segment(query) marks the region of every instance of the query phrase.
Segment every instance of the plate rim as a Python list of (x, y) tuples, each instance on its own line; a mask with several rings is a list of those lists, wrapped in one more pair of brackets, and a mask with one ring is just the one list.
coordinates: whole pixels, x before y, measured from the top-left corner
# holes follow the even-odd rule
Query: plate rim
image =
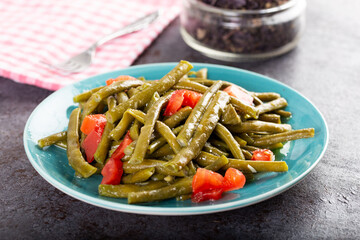
[(194, 62), (190, 63), (195, 67), (212, 67), (241, 72), (263, 78), (295, 92), (311, 104), (311, 105), (318, 113), (325, 127), (325, 142), (322, 150), (319, 156), (308, 169), (289, 182), (262, 194), (251, 197), (244, 200), (240, 199), (234, 202), (203, 206), (185, 207), (168, 207), (164, 208), (160, 207), (136, 205), (118, 203), (92, 197), (77, 191), (55, 180), (37, 164), (30, 151), (27, 141), (29, 139), (27, 130), (34, 116), (40, 107), (52, 98), (69, 88), (80, 86), (84, 82), (90, 81), (94, 78), (99, 78), (113, 72), (124, 71), (129, 69), (146, 68), (166, 66), (175, 66), (179, 62), (165, 62), (163, 63), (156, 63), (136, 65), (121, 69), (117, 69), (93, 76), (87, 78), (64, 87), (52, 93), (39, 103), (31, 113), (25, 125), (23, 135), (23, 143), (26, 154), (31, 164), (38, 173), (49, 183), (57, 189), (70, 196), (83, 202), (99, 207), (122, 212), (149, 215), (181, 216), (186, 215), (196, 215), (213, 213), (227, 211), (252, 205), (276, 196), (284, 192), (294, 186), (298, 183), (315, 168), (325, 154), (329, 141), (329, 131), (327, 123), (323, 115), (315, 105), (305, 96), (293, 88), (275, 79), (261, 74), (240, 68), (215, 64)]

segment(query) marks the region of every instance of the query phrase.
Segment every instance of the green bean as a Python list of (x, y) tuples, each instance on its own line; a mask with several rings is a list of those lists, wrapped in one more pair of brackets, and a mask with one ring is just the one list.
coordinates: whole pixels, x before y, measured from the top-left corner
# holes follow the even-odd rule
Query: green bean
[(208, 142), (207, 142), (202, 149), (202, 151), (205, 151), (213, 154), (217, 156), (219, 156), (223, 155), (227, 156), (230, 154), (228, 153), (223, 151), (213, 146)]
[(59, 141), (54, 144), (55, 145), (66, 150), (67, 148), (67, 140), (66, 139), (64, 140)]
[(246, 145), (247, 144), (251, 144), (250, 145), (254, 143), (254, 139), (251, 137), (250, 137), (248, 133), (240, 133), (241, 140), (242, 139), (246, 141), (246, 144), (245, 145), (242, 145), (242, 147)]
[(221, 123), (229, 125), (241, 124), (241, 120), (234, 107), (230, 104), (228, 104), (224, 110), (221, 117)]
[(69, 119), (67, 135), (67, 145), (68, 143), (67, 151), (67, 155), (69, 163), (74, 170), (79, 173), (82, 177), (87, 178), (94, 174), (97, 169), (85, 161), (80, 150), (79, 135), (80, 121), (80, 109), (76, 107), (72, 112)]
[(252, 153), (250, 151), (243, 149), (241, 149), (243, 153), (246, 160), (248, 160), (252, 159)]
[(197, 78), (207, 79), (208, 71), (208, 69), (207, 68), (203, 68), (199, 70), (198, 70), (195, 74)]
[(235, 140), (233, 136), (230, 132), (226, 127), (219, 123), (217, 123), (217, 124), (214, 131), (217, 136), (228, 145), (233, 156), (238, 159), (245, 159), (240, 147), (239, 143)]
[(155, 92), (152, 97), (149, 103), (148, 102), (144, 109), (144, 112), (147, 113), (150, 108), (155, 102), (159, 100), (160, 96), (158, 92)]
[(281, 122), (281, 120), (280, 115), (276, 114), (260, 114), (258, 119), (262, 121), (271, 122), (280, 124)]
[(127, 110), (126, 110), (121, 120), (115, 128), (110, 132), (110, 136), (115, 140), (118, 140), (124, 135), (132, 121), (136, 118), (139, 122), (144, 123), (145, 113), (141, 112), (143, 111), (133, 109), (129, 109)]
[(124, 154), (128, 156), (131, 156), (135, 148), (137, 141), (138, 140), (135, 140), (131, 142), (124, 150)]
[(256, 108), (259, 112), (259, 114), (260, 114), (273, 111), (287, 106), (287, 101), (283, 98), (278, 98), (276, 99), (271, 101), (260, 105), (256, 106)]
[(158, 173), (156, 173), (152, 175), (151, 178), (152, 181), (159, 181), (164, 180), (164, 179), (166, 176), (162, 174)]
[(213, 172), (217, 171), (229, 163), (229, 159), (225, 156), (223, 155), (221, 156), (209, 165), (208, 164), (205, 168), (208, 170), (215, 171)]
[(246, 114), (247, 114), (251, 117), (257, 119), (259, 114), (260, 114), (258, 109), (255, 107), (248, 105), (244, 103), (240, 100), (234, 97), (231, 97), (230, 99), (230, 103), (237, 109), (245, 115)]
[(179, 143), (177, 142), (175, 134), (174, 134), (168, 126), (164, 123), (160, 121), (157, 121), (155, 127), (156, 131), (159, 132), (161, 136), (165, 139), (170, 146), (174, 152), (174, 153), (178, 153), (181, 149), (181, 147)]
[(107, 101), (108, 110), (109, 109), (113, 109), (116, 105), (116, 100), (113, 96), (109, 96), (106, 101)]
[(184, 89), (198, 92), (204, 94), (208, 89), (209, 88), (199, 83), (191, 81), (186, 80), (178, 82), (178, 83), (172, 87), (175, 89)]
[(138, 86), (143, 84), (143, 82), (139, 80), (130, 80), (126, 81), (122, 81), (114, 82), (113, 84), (106, 86), (102, 88), (98, 91), (91, 95), (91, 96), (87, 101), (84, 107), (83, 111), (83, 115), (85, 116), (91, 114), (97, 107), (100, 102), (107, 97), (114, 94), (115, 93), (120, 92), (133, 87)]
[(135, 119), (129, 131), (130, 131), (130, 136), (132, 140), (137, 140), (139, 136), (140, 132), (139, 131), (141, 130), (139, 130), (141, 126), (141, 123), (136, 119)]
[(251, 146), (252, 145), (247, 145), (242, 148), (244, 149), (252, 152), (259, 149), (259, 147)]
[(164, 180), (169, 183), (173, 183), (175, 179), (175, 177), (170, 175), (167, 176), (166, 177), (165, 175)]
[(191, 199), (192, 194), (183, 194), (185, 195), (181, 195), (176, 197), (176, 201), (185, 201), (189, 199)]
[(112, 185), (108, 185), (100, 184), (98, 189), (99, 193), (99, 195), (108, 197), (121, 198), (127, 198), (129, 193), (134, 192), (144, 191), (157, 189), (168, 185), (168, 183), (164, 181), (150, 181), (143, 185), (137, 184), (126, 184)]
[(140, 92), (141, 91), (135, 88), (132, 88), (128, 90), (127, 93), (128, 97), (130, 98), (136, 94)]
[(292, 114), (291, 112), (280, 109), (276, 110), (275, 109), (274, 113), (280, 115), (282, 117), (289, 118), (293, 115)]
[(158, 118), (159, 118), (160, 112), (161, 110), (171, 97), (171, 92), (170, 92), (165, 95), (161, 97), (158, 101), (153, 104), (146, 115), (144, 120), (145, 120), (144, 126), (141, 128), (141, 132), (137, 141), (134, 152), (129, 161), (134, 164), (138, 164), (142, 162), (145, 156), (147, 149), (149, 145), (151, 136), (154, 130), (155, 124), (156, 123)]
[(153, 83), (153, 84), (137, 94), (132, 97), (127, 101), (122, 104), (118, 105), (115, 109), (107, 113), (107, 120), (113, 123), (120, 119), (123, 115), (126, 110), (130, 108), (139, 108), (143, 106), (148, 102), (149, 102), (153, 95), (156, 91), (160, 94), (164, 93), (179, 81), (181, 77), (185, 75), (192, 67), (190, 63), (186, 61), (181, 61), (177, 66), (162, 78), (158, 81)]
[[(233, 159), (229, 158), (229, 163), (222, 167), (223, 170), (226, 170), (231, 167), (239, 170), (245, 172), (249, 172), (251, 173), (252, 171), (251, 167), (253, 168), (258, 172), (283, 172), (288, 170), (288, 167), (285, 161), (261, 161), (245, 160)], [(207, 166), (211, 164), (216, 161), (218, 157), (212, 154), (204, 152), (201, 152), (197, 158), (196, 157), (196, 162), (201, 166)], [(250, 167), (249, 169), (248, 165), (252, 166)]]
[(242, 147), (246, 145), (247, 143), (248, 142), (238, 136), (234, 136), (234, 139), (239, 143), (240, 147)]
[(118, 104), (121, 104), (129, 100), (129, 99), (128, 95), (124, 92), (119, 92), (121, 93), (117, 93), (116, 96), (116, 97)]
[(308, 138), (313, 137), (315, 132), (313, 128), (307, 128), (305, 129), (293, 130), (291, 131), (280, 133), (275, 134), (267, 135), (263, 137), (256, 139), (253, 144), (258, 147), (267, 146), (282, 142), (285, 142), (298, 139), (304, 138)]
[(254, 92), (254, 95), (260, 99), (261, 100), (266, 102), (274, 100), (281, 97), (280, 94), (272, 92)]
[(224, 152), (230, 152), (230, 149), (228, 145), (222, 141), (214, 138), (211, 138), (209, 141), (209, 143), (216, 147), (217, 148)]
[[(156, 139), (152, 142), (151, 143), (148, 148), (148, 153), (152, 154), (154, 152), (161, 147), (167, 143), (167, 140), (163, 137), (161, 137)], [(173, 134), (176, 135), (180, 132), (183, 127), (183, 125), (180, 126), (172, 130)]]
[(229, 95), (223, 92), (219, 92), (215, 94), (215, 95), (209, 106), (206, 110), (198, 126), (190, 143), (187, 147), (181, 149), (179, 153), (170, 161), (165, 165), (169, 170), (175, 172), (181, 170), (190, 161), (199, 154), (201, 150), (207, 141), (211, 134), (215, 128), (218, 121), (219, 121), (221, 110), (222, 112), (229, 100)]
[(163, 122), (171, 128), (172, 128), (177, 126), (191, 114), (192, 110), (192, 108), (188, 106), (182, 108), (174, 114), (165, 120)]
[(105, 86), (101, 86), (90, 90), (77, 95), (73, 97), (73, 101), (76, 103), (84, 102), (88, 100), (91, 96), (93, 94), (103, 88)]
[(108, 152), (110, 148), (111, 140), (111, 138), (109, 134), (112, 130), (114, 127), (115, 126), (111, 123), (107, 122), (105, 126), (104, 130), (102, 134), (101, 139), (94, 154), (94, 158), (96, 162), (103, 164), (106, 159)]
[(191, 176), (196, 174), (196, 168), (193, 162), (194, 161), (190, 161), (187, 166), (188, 166), (189, 170), (188, 172), (188, 176)]
[(125, 184), (136, 183), (144, 182), (148, 180), (155, 172), (155, 168), (154, 167), (150, 167), (128, 175), (122, 177), (121, 181)]
[(134, 173), (147, 168), (155, 167), (155, 171), (158, 173), (165, 175), (172, 175), (180, 177), (184, 177), (185, 176), (185, 172), (184, 171), (180, 171), (176, 173), (173, 173), (169, 171), (164, 167), (165, 161), (160, 160), (144, 159), (142, 163), (138, 164), (132, 164), (128, 162), (124, 162), (123, 165), (123, 169), (124, 173), (129, 174)]
[(174, 154), (173, 150), (172, 149), (169, 145), (170, 144), (166, 144), (164, 145), (150, 155), (151, 157), (156, 158), (161, 158), (168, 155)]
[(38, 145), (41, 149), (42, 148), (52, 145), (56, 143), (67, 139), (67, 132), (65, 131), (61, 131), (63, 132), (59, 132), (46, 137), (39, 140), (38, 141)]
[(128, 202), (129, 204), (145, 202), (150, 202), (155, 201), (162, 200), (191, 193), (192, 191), (192, 177), (186, 177), (177, 181), (173, 184), (154, 190), (145, 191), (137, 192), (132, 192), (128, 194)]
[(256, 120), (248, 120), (250, 121), (246, 121), (241, 124), (237, 125), (229, 125), (227, 126), (230, 131), (234, 133), (253, 132), (267, 132), (276, 133), (290, 131), (291, 129), (291, 125), (287, 124), (278, 124), (269, 122), (265, 122)]
[(178, 135), (177, 140), (182, 147), (183, 147), (187, 146), (188, 142), (197, 128), (200, 121), (203, 116), (203, 115), (216, 92), (218, 91), (222, 84), (222, 83), (223, 82), (219, 81), (216, 83), (207, 90), (199, 100), (184, 125), (184, 127)]
[[(189, 81), (203, 85), (208, 86), (208, 87), (213, 85), (216, 81), (216, 80), (205, 79), (196, 77), (196, 78), (191, 77), (187, 79), (189, 80)], [(231, 85), (232, 85), (232, 83), (225, 81), (223, 81), (223, 85), (222, 88), (227, 87)]]

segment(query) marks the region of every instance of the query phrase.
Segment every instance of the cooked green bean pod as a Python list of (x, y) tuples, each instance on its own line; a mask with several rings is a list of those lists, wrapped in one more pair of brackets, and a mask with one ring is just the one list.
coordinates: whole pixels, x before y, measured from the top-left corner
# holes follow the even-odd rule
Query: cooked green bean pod
[(147, 149), (149, 145), (151, 136), (154, 130), (155, 124), (157, 120), (159, 117), (161, 109), (163, 108), (170, 98), (171, 96), (171, 92), (169, 92), (153, 104), (146, 115), (144, 120), (145, 120), (144, 126), (141, 129), (141, 130), (134, 152), (129, 161), (134, 164), (138, 164), (142, 162), (145, 156)]
[(110, 185), (106, 185), (100, 184), (98, 190), (100, 195), (102, 196), (118, 198), (127, 198), (129, 194), (130, 193), (135, 192), (152, 190), (161, 188), (165, 186), (168, 186), (168, 183), (164, 181), (150, 181), (145, 184), (128, 184)]
[(287, 124), (278, 124), (269, 122), (265, 122), (256, 120), (250, 120), (238, 125), (229, 125), (227, 126), (230, 131), (234, 133), (253, 132), (265, 132), (276, 133), (290, 131), (291, 129), (291, 125)]
[(117, 93), (116, 96), (116, 97), (118, 104), (121, 104), (129, 100), (129, 99), (128, 95), (124, 92), (119, 92), (121, 93)]
[(280, 115), (282, 117), (289, 118), (293, 115), (292, 114), (291, 112), (280, 109), (273, 111), (274, 113)]
[(121, 181), (125, 184), (138, 183), (144, 182), (148, 180), (155, 172), (155, 168), (154, 167), (150, 167), (145, 169), (139, 170), (139, 171), (122, 177)]
[(106, 86), (102, 88), (98, 91), (91, 95), (91, 96), (87, 101), (85, 105), (82, 113), (84, 116), (88, 115), (94, 111), (102, 100), (106, 98), (111, 95), (115, 94), (115, 93), (123, 91), (143, 84), (143, 82), (139, 80), (130, 80), (126, 81), (122, 81), (114, 82), (113, 84)]
[(150, 108), (154, 103), (160, 99), (160, 96), (158, 92), (155, 92), (152, 97), (149, 103), (147, 103), (144, 109), (144, 112), (147, 113)]
[(135, 119), (132, 125), (129, 130), (131, 139), (133, 140), (137, 140), (139, 136), (140, 132), (140, 128), (142, 124), (136, 119)]
[(280, 124), (281, 123), (281, 119), (280, 115), (276, 114), (260, 114), (258, 119), (262, 121), (271, 122)]
[(80, 150), (79, 136), (80, 120), (80, 110), (81, 109), (77, 108), (72, 111), (69, 120), (67, 134), (67, 155), (69, 163), (74, 170), (79, 173), (82, 177), (87, 178), (94, 174), (98, 169), (86, 162)]
[(221, 156), (210, 164), (205, 167), (207, 169), (213, 171), (217, 171), (229, 163), (229, 159), (225, 156), (223, 155)]
[(181, 149), (181, 151), (170, 161), (165, 165), (169, 170), (175, 172), (181, 170), (190, 161), (198, 155), (212, 133), (215, 128), (217, 123), (219, 120), (221, 112), (222, 112), (229, 100), (229, 95), (220, 91), (216, 93), (213, 99), (206, 110), (198, 126), (190, 143), (187, 147)]
[(95, 161), (99, 163), (104, 164), (108, 153), (110, 149), (111, 140), (110, 133), (114, 127), (115, 126), (111, 123), (107, 122), (104, 129), (101, 139), (98, 145), (95, 154), (94, 152), (94, 157)]
[(164, 119), (164, 123), (170, 127), (171, 128), (178, 126), (183, 120), (187, 119), (190, 114), (191, 114), (192, 110), (192, 108), (188, 106), (182, 108), (174, 114), (165, 120)]
[(164, 93), (179, 81), (181, 77), (185, 75), (192, 67), (190, 63), (186, 61), (181, 61), (178, 65), (162, 78), (159, 81), (155, 82), (145, 89), (132, 97), (127, 101), (119, 105), (114, 109), (112, 111), (108, 111), (107, 116), (108, 121), (113, 123), (120, 119), (123, 115), (126, 110), (130, 108), (139, 108), (143, 106), (150, 101), (154, 93), (157, 92), (160, 94)]
[(230, 132), (226, 127), (219, 123), (217, 123), (214, 131), (217, 136), (228, 145), (233, 156), (238, 159), (245, 159), (245, 158), (240, 148), (240, 147), (239, 143), (235, 140), (233, 136)]
[(73, 101), (76, 103), (84, 102), (88, 100), (91, 96), (93, 94), (103, 88), (105, 87), (103, 86), (101, 86), (90, 90), (77, 95), (73, 97)]
[(139, 122), (144, 123), (145, 113), (141, 112), (143, 111), (133, 109), (130, 109), (126, 110), (121, 120), (115, 128), (110, 132), (110, 136), (115, 140), (118, 140), (123, 137), (131, 123), (134, 119), (137, 119)]
[(240, 147), (244, 147), (243, 146), (247, 145), (247, 141), (246, 141), (238, 136), (234, 136), (234, 139), (239, 143)]
[(253, 118), (257, 119), (259, 114), (260, 114), (259, 110), (255, 107), (248, 105), (244, 103), (240, 100), (234, 97), (231, 97), (230, 100), (230, 102), (234, 107), (245, 115), (247, 114), (248, 115)]
[[(151, 143), (148, 148), (148, 153), (152, 154), (155, 151), (166, 144), (167, 142), (167, 141), (164, 137), (160, 137), (151, 142)], [(183, 125), (180, 126), (172, 130), (173, 134), (176, 135), (180, 132), (183, 127)]]
[(278, 143), (285, 142), (298, 139), (304, 138), (308, 138), (313, 137), (315, 132), (313, 128), (307, 128), (305, 129), (293, 130), (281, 133), (266, 135), (263, 137), (259, 138), (254, 141), (253, 145), (259, 147), (272, 145)]
[(173, 184), (158, 189), (145, 191), (136, 192), (132, 192), (128, 194), (128, 203), (131, 204), (145, 202), (150, 202), (162, 200), (171, 198), (191, 193), (192, 191), (192, 177), (186, 177), (177, 181)]
[(177, 142), (175, 134), (174, 134), (168, 126), (164, 123), (160, 121), (157, 121), (155, 127), (156, 131), (160, 133), (160, 134), (167, 142), (174, 152), (174, 153), (178, 153), (181, 149), (181, 147), (179, 143)]
[(43, 148), (57, 143), (67, 139), (67, 131), (61, 131), (63, 132), (59, 132), (46, 137), (39, 140), (38, 141), (38, 146), (41, 148)]
[(230, 104), (228, 104), (224, 110), (221, 117), (221, 123), (229, 125), (241, 124), (241, 120), (234, 107)]
[(193, 110), (190, 114), (184, 125), (184, 127), (180, 132), (177, 137), (177, 140), (182, 147), (186, 147), (188, 143), (198, 126), (199, 122), (200, 122), (202, 117), (213, 97), (220, 88), (223, 82), (219, 81), (216, 83), (207, 90), (199, 100)]
[(224, 152), (230, 152), (230, 149), (228, 145), (224, 142), (215, 138), (211, 138), (210, 140), (209, 138), (209, 143), (216, 147), (217, 148)]
[(283, 98), (278, 98), (276, 99), (271, 101), (260, 105), (256, 106), (256, 108), (259, 112), (259, 114), (260, 114), (273, 111), (279, 109), (283, 108), (287, 106), (287, 101)]
[(219, 149), (213, 146), (208, 142), (207, 142), (202, 149), (202, 151), (208, 152), (213, 154), (217, 156), (222, 156), (220, 155), (228, 156), (229, 154), (229, 153), (222, 151)]
[(165, 165), (166, 161), (159, 160), (145, 159), (144, 159), (142, 163), (138, 164), (132, 164), (128, 162), (124, 162), (123, 165), (123, 167), (124, 173), (129, 174), (134, 173), (147, 168), (154, 167), (156, 172), (165, 175), (171, 175), (180, 177), (184, 177), (186, 175), (184, 171), (180, 171), (176, 173), (171, 172), (167, 170), (164, 166), (164, 163)]
[(205, 93), (208, 89), (209, 88), (199, 83), (194, 82), (192, 81), (184, 80), (177, 83), (177, 84), (172, 87), (175, 89), (184, 89), (194, 91), (201, 93)]
[(261, 101), (268, 102), (276, 99), (281, 97), (280, 94), (272, 92), (254, 92), (254, 96), (258, 97)]

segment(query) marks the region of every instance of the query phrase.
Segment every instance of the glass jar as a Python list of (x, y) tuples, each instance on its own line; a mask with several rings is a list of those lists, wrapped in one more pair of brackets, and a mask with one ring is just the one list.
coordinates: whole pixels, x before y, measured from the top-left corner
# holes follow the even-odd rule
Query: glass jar
[(191, 47), (207, 56), (217, 59), (228, 61), (250, 61), (264, 59), (277, 56), (286, 53), (296, 46), (304, 29), (305, 21), (305, 16), (306, 0), (291, 0), (279, 6), (266, 9), (254, 10), (232, 10), (215, 7), (196, 0), (183, 0), (183, 10), (181, 16), (181, 34), (185, 42)]

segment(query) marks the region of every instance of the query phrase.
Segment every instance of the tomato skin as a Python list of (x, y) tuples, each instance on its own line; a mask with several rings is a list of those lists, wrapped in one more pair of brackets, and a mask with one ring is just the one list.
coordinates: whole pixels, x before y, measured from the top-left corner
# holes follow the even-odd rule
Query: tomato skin
[(128, 75), (122, 75), (118, 76), (118, 77), (114, 79), (110, 79), (106, 81), (106, 85), (110, 85), (115, 82), (119, 81), (130, 80), (136, 80), (136, 78)]
[(253, 105), (253, 97), (248, 94), (239, 88), (239, 87), (235, 85), (231, 85), (227, 87), (226, 87), (223, 91), (228, 93), (229, 95), (234, 97), (240, 100), (246, 104), (249, 105)]
[(123, 164), (121, 160), (124, 156), (124, 149), (133, 141), (131, 140), (129, 131), (128, 131), (123, 140), (107, 162), (104, 167), (101, 173), (103, 177), (101, 184), (105, 184), (116, 185), (120, 184), (121, 179), (123, 172)]
[(89, 115), (85, 117), (81, 125), (80, 129), (84, 134), (88, 135), (94, 130), (98, 131), (99, 130), (104, 128), (106, 124), (106, 116), (103, 114), (92, 114), (94, 115)]
[(246, 179), (243, 173), (240, 171), (234, 168), (229, 168), (226, 172), (224, 178), (223, 184), (223, 188), (224, 192), (235, 190), (242, 188), (245, 185)]
[(254, 151), (253, 150), (253, 155), (251, 159), (251, 160), (266, 161), (273, 161), (274, 157), (274, 155), (272, 151), (268, 149), (258, 149)]
[(176, 90), (172, 95), (168, 102), (167, 106), (163, 115), (166, 116), (170, 116), (177, 112), (180, 108), (185, 106), (189, 106), (193, 109), (201, 97), (203, 95), (201, 94), (193, 91), (187, 90)]

